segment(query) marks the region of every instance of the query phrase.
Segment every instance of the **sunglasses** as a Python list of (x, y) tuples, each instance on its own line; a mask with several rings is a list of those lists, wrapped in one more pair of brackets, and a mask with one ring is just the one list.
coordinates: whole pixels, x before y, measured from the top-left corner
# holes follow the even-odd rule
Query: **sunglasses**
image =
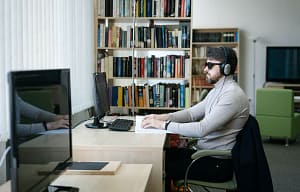
[(218, 63), (206, 62), (205, 65), (205, 67), (208, 67), (208, 69), (212, 69), (214, 65), (220, 65), (223, 63)]

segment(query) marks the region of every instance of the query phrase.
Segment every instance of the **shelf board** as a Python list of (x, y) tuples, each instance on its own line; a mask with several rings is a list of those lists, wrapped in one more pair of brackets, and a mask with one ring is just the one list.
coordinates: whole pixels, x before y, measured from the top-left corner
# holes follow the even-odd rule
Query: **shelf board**
[(148, 109), (163, 110), (180, 110), (185, 108), (168, 107), (133, 107), (136, 109)]
[(193, 60), (206, 60), (208, 58), (204, 57), (192, 57)]
[(179, 78), (175, 77), (109, 77), (109, 79), (131, 79), (133, 78), (135, 80), (146, 80), (144, 81), (149, 80), (190, 80), (190, 78), (181, 78), (177, 77)]
[(237, 42), (193, 42), (192, 45), (195, 46), (232, 46), (234, 47), (238, 46), (239, 43)]
[(202, 32), (238, 32), (239, 30), (239, 28), (234, 28), (226, 27), (224, 28), (221, 27), (217, 28), (193, 28), (193, 31)]
[(129, 50), (133, 50), (133, 48), (124, 48), (120, 47), (122, 48), (112, 47), (97, 47), (98, 50), (124, 50), (128, 51)]
[[(171, 107), (134, 107), (135, 110), (136, 109), (147, 109), (162, 110), (181, 110), (185, 108)], [(134, 108), (132, 106), (128, 107), (130, 106), (109, 106), (112, 108), (116, 108), (114, 109), (119, 108), (124, 108), (130, 109)]]
[(190, 48), (134, 48), (137, 50), (141, 50), (150, 51), (157, 50), (160, 51), (158, 50), (169, 51), (190, 51)]
[(191, 17), (111, 17), (97, 16), (97, 19), (100, 20), (126, 20), (124, 21), (133, 20), (137, 20), (135, 21), (144, 20), (177, 20), (190, 21), (191, 19)]
[(192, 85), (192, 89), (200, 89), (207, 88), (212, 89), (213, 87), (213, 85), (206, 85), (200, 86), (202, 85), (198, 86)]
[(124, 50), (128, 51), (129, 50), (134, 50), (132, 49), (139, 51), (161, 51), (159, 50), (168, 51), (190, 51), (190, 48), (126, 48), (118, 47), (120, 48), (114, 47), (97, 47), (98, 50)]

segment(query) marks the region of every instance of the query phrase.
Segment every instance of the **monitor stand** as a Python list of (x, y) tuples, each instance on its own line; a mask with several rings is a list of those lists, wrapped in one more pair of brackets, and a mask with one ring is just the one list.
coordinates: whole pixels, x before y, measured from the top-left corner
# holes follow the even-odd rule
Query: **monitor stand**
[(88, 123), (84, 125), (88, 128), (97, 129), (103, 129), (108, 128), (108, 123), (106, 122), (100, 123), (100, 121), (99, 117), (94, 117), (94, 121), (92, 123)]
[(67, 186), (63, 186), (49, 185), (47, 191), (45, 192), (79, 192), (79, 188), (77, 187)]

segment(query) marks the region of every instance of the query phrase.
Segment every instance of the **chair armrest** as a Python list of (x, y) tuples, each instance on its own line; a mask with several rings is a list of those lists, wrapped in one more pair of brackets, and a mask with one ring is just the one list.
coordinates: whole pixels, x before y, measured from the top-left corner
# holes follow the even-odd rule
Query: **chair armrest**
[[(192, 180), (193, 181), (188, 181), (188, 177), (189, 171), (192, 165), (199, 159), (203, 157), (210, 156), (218, 156), (231, 157), (231, 150), (199, 150), (194, 153), (193, 153), (191, 157), (193, 160), (189, 165), (186, 170), (185, 173), (184, 181), (180, 180), (177, 182), (174, 183), (178, 186), (184, 185), (184, 191), (186, 191), (187, 182), (190, 183), (203, 186), (203, 184), (208, 187), (212, 186), (212, 185), (212, 184), (208, 182), (204, 182)], [(233, 189), (235, 189), (235, 184), (234, 187), (230, 187)], [(213, 186), (215, 186), (215, 182), (213, 185)], [(201, 183), (201, 184), (198, 183), (202, 182)], [(232, 183), (231, 184), (232, 186)]]
[(231, 157), (231, 150), (200, 150), (196, 151), (196, 152), (192, 154), (191, 158), (193, 159), (197, 159), (207, 156), (220, 156)]

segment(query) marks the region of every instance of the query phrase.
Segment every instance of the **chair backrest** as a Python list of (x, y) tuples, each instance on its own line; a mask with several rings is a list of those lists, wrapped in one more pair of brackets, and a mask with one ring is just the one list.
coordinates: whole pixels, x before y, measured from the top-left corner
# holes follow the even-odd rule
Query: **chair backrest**
[(289, 117), (293, 116), (294, 110), (294, 97), (293, 91), (289, 89), (271, 88), (260, 88), (256, 90), (256, 115), (266, 115), (282, 117)]
[(244, 127), (238, 134), (236, 138), (236, 143), (232, 150), (232, 157), (235, 175), (236, 177), (238, 191), (251, 192), (255, 191), (260, 192), (273, 192), (273, 187), (272, 180), (269, 167), (264, 150), (259, 129), (259, 125), (255, 117), (250, 115)]

